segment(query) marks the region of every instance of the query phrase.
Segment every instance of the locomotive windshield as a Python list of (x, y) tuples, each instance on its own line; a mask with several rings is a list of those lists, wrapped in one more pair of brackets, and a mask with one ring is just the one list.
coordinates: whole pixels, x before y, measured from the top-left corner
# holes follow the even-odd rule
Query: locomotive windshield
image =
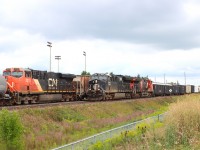
[(100, 80), (105, 80), (106, 81), (107, 80), (107, 76), (103, 75), (93, 75), (92, 77), (91, 75), (91, 80), (99, 79)]
[(16, 77), (18, 78), (23, 76), (23, 72), (17, 71), (15, 73), (15, 71), (11, 73), (11, 76)]
[(11, 72), (5, 71), (4, 73), (3, 71), (3, 76), (10, 76), (11, 74)]

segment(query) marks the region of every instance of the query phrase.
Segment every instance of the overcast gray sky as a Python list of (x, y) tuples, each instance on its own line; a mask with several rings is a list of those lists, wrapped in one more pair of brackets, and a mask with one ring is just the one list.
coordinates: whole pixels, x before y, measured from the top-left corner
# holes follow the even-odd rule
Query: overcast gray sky
[(164, 74), (167, 82), (175, 82), (179, 81), (181, 84), (185, 84), (184, 77), (184, 71), (186, 74), (186, 80), (187, 84), (191, 84), (200, 85), (200, 33), (200, 2), (196, 0), (120, 0), (61, 0), (57, 1), (53, 0), (1, 0), (0, 11), (0, 70), (10, 67), (27, 67), (40, 70), (49, 70), (50, 51), (46, 41), (52, 42), (52, 71), (58, 71), (57, 62), (54, 55), (61, 55), (60, 68), (60, 72), (79, 74), (84, 70), (85, 58), (82, 51), (86, 51), (87, 57), (87, 71), (91, 73), (102, 72), (111, 72), (119, 74), (135, 76), (139, 74), (142, 76), (148, 76), (153, 80), (159, 82), (164, 82)]

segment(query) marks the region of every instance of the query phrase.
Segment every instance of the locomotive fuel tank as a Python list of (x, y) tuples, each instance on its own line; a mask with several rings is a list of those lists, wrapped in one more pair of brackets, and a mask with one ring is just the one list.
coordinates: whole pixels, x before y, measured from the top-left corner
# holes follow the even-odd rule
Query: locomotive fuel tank
[(4, 77), (0, 75), (0, 99), (4, 98), (5, 92), (6, 94), (7, 86), (7, 85), (5, 77)]

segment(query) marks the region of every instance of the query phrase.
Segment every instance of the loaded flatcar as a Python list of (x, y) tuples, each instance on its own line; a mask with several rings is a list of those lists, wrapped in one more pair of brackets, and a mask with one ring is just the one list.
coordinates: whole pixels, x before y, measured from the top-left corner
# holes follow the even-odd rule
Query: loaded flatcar
[(36, 70), (23, 68), (7, 68), (7, 69), (3, 71), (3, 76), (6, 78), (7, 82), (7, 91), (6, 93), (10, 95), (12, 101), (11, 102), (15, 104), (26, 103), (34, 103), (42, 101), (56, 101), (72, 99), (76, 99), (76, 93), (75, 86), (72, 81), (75, 77), (75, 75), (71, 74), (66, 74), (58, 73), (43, 71)]

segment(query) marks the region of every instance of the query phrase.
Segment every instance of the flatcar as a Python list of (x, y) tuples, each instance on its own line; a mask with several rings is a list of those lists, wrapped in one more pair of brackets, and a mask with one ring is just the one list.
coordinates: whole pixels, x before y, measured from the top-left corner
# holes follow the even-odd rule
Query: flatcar
[(76, 76), (73, 74), (66, 74), (58, 73), (43, 71), (24, 68), (8, 68), (3, 71), (3, 75), (5, 78), (7, 83), (7, 87), (6, 94), (10, 96), (10, 101), (8, 100), (6, 101), (13, 104), (30, 103), (35, 103), (43, 101), (58, 101), (62, 100), (65, 101), (69, 99), (76, 99), (76, 89), (74, 83), (73, 85), (73, 80)]

